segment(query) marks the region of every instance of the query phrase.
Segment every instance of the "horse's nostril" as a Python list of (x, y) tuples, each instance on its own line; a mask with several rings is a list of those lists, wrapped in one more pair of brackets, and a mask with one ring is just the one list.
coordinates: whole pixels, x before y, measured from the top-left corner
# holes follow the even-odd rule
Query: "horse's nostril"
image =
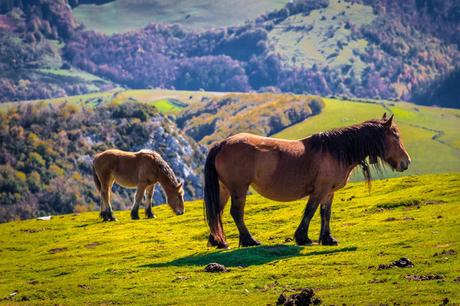
[(401, 161), (400, 164), (400, 168), (402, 171), (407, 170), (409, 165), (410, 161), (404, 162), (405, 161)]

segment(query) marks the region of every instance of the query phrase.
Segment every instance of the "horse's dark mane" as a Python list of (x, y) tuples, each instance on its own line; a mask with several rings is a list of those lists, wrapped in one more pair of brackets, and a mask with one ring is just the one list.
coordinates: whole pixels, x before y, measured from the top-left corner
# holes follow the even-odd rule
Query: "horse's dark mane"
[(369, 183), (371, 179), (369, 168), (366, 157), (376, 162), (371, 164), (379, 171), (383, 165), (379, 162), (383, 159), (385, 151), (385, 128), (380, 120), (371, 120), (362, 123), (315, 134), (309, 137), (309, 144), (313, 151), (328, 152), (340, 163), (346, 165), (358, 164), (361, 165), (365, 179)]

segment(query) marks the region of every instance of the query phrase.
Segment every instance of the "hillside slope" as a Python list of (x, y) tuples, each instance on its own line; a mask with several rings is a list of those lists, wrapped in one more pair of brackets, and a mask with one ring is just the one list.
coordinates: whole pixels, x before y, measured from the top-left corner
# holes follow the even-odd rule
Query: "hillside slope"
[[(315, 133), (335, 128), (362, 122), (374, 118), (380, 118), (384, 112), (395, 114), (395, 121), (401, 129), (401, 136), (405, 146), (412, 158), (412, 162), (408, 170), (403, 173), (394, 172), (387, 170), (381, 174), (385, 177), (390, 177), (411, 174), (436, 173), (450, 171), (460, 171), (460, 140), (458, 131), (460, 131), (460, 111), (455, 109), (419, 106), (409, 103), (381, 101), (355, 100), (351, 101), (327, 98), (323, 98), (324, 108), (320, 114), (288, 128), (272, 136), (281, 138), (294, 139), (303, 138)], [(360, 178), (359, 172), (354, 178)]]
[[(0, 112), (0, 213), (0, 222), (33, 217), (46, 214), (67, 213), (92, 209), (100, 203), (99, 195), (95, 188), (92, 176), (92, 160), (95, 154), (110, 148), (116, 148), (127, 151), (137, 151), (141, 149), (150, 149), (159, 152), (170, 165), (177, 177), (182, 181), (186, 181), (184, 188), (186, 199), (202, 198), (201, 172), (205, 157), (205, 148), (199, 145), (192, 139), (181, 132), (173, 122), (149, 104), (137, 103), (127, 99), (121, 104), (112, 100), (108, 103), (101, 102), (97, 105), (93, 97), (86, 103), (56, 102), (48, 103), (44, 102), (20, 104)], [(112, 202), (115, 207), (126, 209), (132, 205), (133, 190), (116, 187)], [(163, 203), (165, 198), (157, 187), (154, 196), (155, 203)]]
[[(460, 277), (459, 245), (460, 237), (460, 174), (440, 174), (375, 181), (370, 195), (363, 183), (354, 183), (337, 193), (333, 207), (332, 230), (339, 242), (339, 246), (331, 247), (318, 246), (298, 247), (290, 241), (304, 208), (305, 200), (279, 204), (253, 195), (248, 198), (246, 218), (248, 226), (264, 246), (239, 249), (236, 228), (227, 210), (223, 218), (231, 249), (226, 251), (206, 249), (207, 228), (203, 221), (201, 201), (186, 203), (186, 214), (175, 217), (167, 206), (155, 208), (157, 219), (130, 221), (128, 212), (116, 212), (119, 222), (102, 223), (95, 212), (54, 217), (49, 221), (29, 220), (0, 224), (0, 303), (11, 305), (24, 301), (28, 304), (146, 304), (273, 305), (282, 291), (297, 292), (303, 287), (312, 287), (325, 304), (439, 304), (446, 298), (452, 303), (460, 303), (458, 284)], [(378, 269), (378, 264), (387, 264), (402, 257), (407, 257), (415, 264), (413, 268)], [(231, 270), (227, 273), (204, 273), (204, 266), (211, 262), (221, 262)], [(319, 220), (317, 215), (312, 221), (311, 236), (315, 238), (319, 230)], [(437, 280), (415, 281), (413, 276), (436, 275)]]
[[(9, 66), (11, 57), (28, 68), (20, 74), (0, 73), (0, 101), (51, 97), (104, 90), (119, 86), (134, 88), (162, 88), (188, 90), (207, 90), (229, 92), (274, 91), (384, 99), (393, 98), (412, 101), (422, 104), (460, 106), (452, 82), (459, 70), (460, 8), (458, 1), (412, 0), (403, 2), (378, 0), (349, 1), (341, 0), (252, 1), (250, 5), (239, 6), (240, 0), (227, 1), (220, 3), (204, 0), (166, 2), (162, 0), (140, 0), (133, 4), (123, 0), (109, 1), (84, 1), (72, 11), (71, 7), (79, 4), (79, 0), (35, 1), (8, 0), (0, 5), (0, 47), (4, 44), (17, 45), (15, 56), (0, 57), (0, 66)], [(122, 31), (111, 35), (88, 30), (74, 18), (73, 12), (90, 7), (81, 20), (96, 20), (97, 28), (110, 33)], [(37, 62), (30, 57), (39, 57), (56, 46), (53, 65), (47, 61)], [(75, 76), (75, 67), (97, 77), (97, 82)], [(154, 23), (128, 32), (123, 30), (148, 24), (153, 19)], [(49, 70), (47, 75), (36, 73), (36, 68)], [(21, 65), (13, 64), (13, 72), (20, 72)], [(86, 6), (88, 2), (109, 3), (99, 6), (94, 5)], [(8, 36), (13, 36), (15, 43), (9, 43)], [(101, 18), (94, 18), (95, 10)], [(125, 27), (125, 17), (130, 25)], [(433, 96), (435, 90), (443, 91)], [(240, 14), (233, 11), (245, 11)], [(445, 98), (453, 97), (454, 101)]]

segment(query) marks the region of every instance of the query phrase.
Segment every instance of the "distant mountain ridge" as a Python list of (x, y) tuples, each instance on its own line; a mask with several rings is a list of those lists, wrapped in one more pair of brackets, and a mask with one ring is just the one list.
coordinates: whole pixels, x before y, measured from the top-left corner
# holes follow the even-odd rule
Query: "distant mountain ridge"
[[(27, 44), (34, 46), (46, 45), (49, 39), (60, 39), (64, 44), (56, 51), (62, 62), (104, 79), (107, 83), (136, 88), (159, 87), (191, 90), (236, 91), (273, 91), (371, 98), (400, 99), (459, 108), (460, 99), (449, 100), (453, 95), (447, 93), (455, 89), (447, 82), (460, 68), (460, 4), (456, 1), (419, 0), (399, 1), (372, 0), (354, 1), (336, 0), (292, 1), (281, 9), (264, 14), (242, 25), (200, 31), (176, 25), (153, 24), (139, 30), (111, 36), (86, 30), (73, 17), (69, 2), (44, 0), (34, 3), (18, 0), (10, 0), (0, 6), (0, 12), (24, 25), (11, 29), (11, 23), (5, 22), (5, 32), (16, 34)], [(13, 80), (6, 74), (0, 80), (0, 100), (14, 100), (18, 92), (27, 92), (37, 81), (26, 76)], [(32, 89), (29, 96), (36, 98), (75, 93), (74, 88), (44, 94)], [(78, 86), (78, 92), (94, 91), (112, 85)], [(448, 94), (429, 95), (434, 88), (441, 88)], [(23, 91), (24, 84), (21, 80), (30, 81)], [(46, 62), (40, 68), (48, 68)], [(70, 1), (73, 6), (79, 3)]]

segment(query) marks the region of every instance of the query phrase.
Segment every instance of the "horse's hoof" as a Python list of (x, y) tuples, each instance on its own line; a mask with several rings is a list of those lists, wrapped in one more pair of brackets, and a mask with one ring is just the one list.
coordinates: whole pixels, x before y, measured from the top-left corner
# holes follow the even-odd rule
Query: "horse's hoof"
[(311, 246), (313, 244), (312, 240), (311, 240), (308, 238), (296, 238), (296, 244), (300, 246)]
[(229, 247), (227, 243), (220, 243), (217, 245), (217, 249), (229, 249)]
[(211, 234), (210, 234), (208, 238), (208, 247), (217, 247), (219, 249), (227, 249), (229, 248), (228, 244), (224, 241), (221, 242), (216, 240)]
[(152, 219), (156, 218), (156, 215), (152, 214), (149, 214), (147, 215), (146, 216), (147, 219)]
[(261, 243), (260, 242), (256, 240), (251, 238), (251, 239), (240, 240), (240, 246), (243, 247), (248, 247), (261, 245)]
[(111, 221), (117, 221), (117, 219), (113, 216), (111, 212), (107, 212), (105, 211), (100, 213), (100, 217), (102, 218), (104, 222)]
[(331, 236), (327, 236), (320, 239), (319, 243), (323, 245), (334, 246), (338, 245), (338, 241), (333, 237)]
[(131, 219), (134, 220), (139, 220), (139, 218), (140, 220), (139, 215), (135, 215), (131, 214)]

